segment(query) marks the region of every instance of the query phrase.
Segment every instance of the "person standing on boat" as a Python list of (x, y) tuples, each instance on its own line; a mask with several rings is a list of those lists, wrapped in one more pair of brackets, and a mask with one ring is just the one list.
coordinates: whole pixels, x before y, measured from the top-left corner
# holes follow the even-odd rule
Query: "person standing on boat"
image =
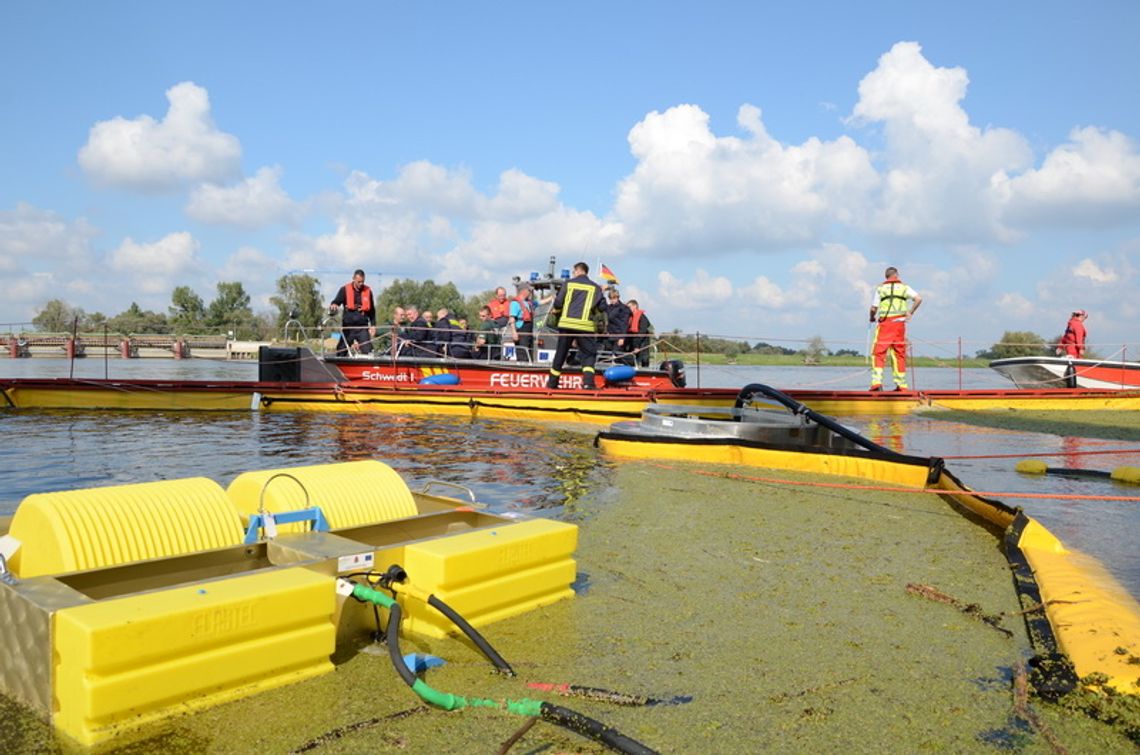
[(411, 347), (409, 352), (415, 356), (439, 356), (431, 347), (433, 339), (432, 328), (421, 314), (417, 306), (409, 304), (406, 308), (406, 317), (408, 324), (404, 332), (404, 337)]
[(533, 292), (531, 285), (527, 282), (520, 282), (518, 286), (518, 293), (515, 298), (511, 300), (509, 307), (509, 315), (516, 334), (516, 346), (523, 351), (520, 358), (530, 361), (533, 338), (533, 313), (534, 309)]
[(372, 340), (375, 336), (375, 303), (371, 289), (364, 284), (365, 272), (359, 268), (353, 272), (352, 280), (340, 288), (330, 304), (330, 313), (334, 314), (343, 306), (342, 325), (342, 336), (337, 349), (338, 355), (346, 354), (354, 344), (358, 352), (367, 354), (372, 351)]
[(474, 359), (488, 359), (497, 358), (500, 353), (500, 330), (492, 317), (491, 306), (485, 305), (480, 308), (479, 315), (479, 321), (476, 331), (473, 352)]
[(456, 319), (459, 329), (451, 333), (451, 339), (449, 352), (449, 356), (459, 359), (470, 359), (475, 357), (475, 338), (473, 333), (469, 329), (469, 322), (467, 318), (461, 316)]
[(631, 313), (629, 331), (632, 335), (627, 341), (627, 350), (633, 358), (637, 366), (648, 367), (650, 358), (649, 349), (649, 335), (652, 325), (644, 310), (640, 310), (638, 300), (631, 299), (627, 304)]
[(560, 385), (561, 371), (572, 345), (578, 345), (578, 360), (583, 372), (583, 388), (589, 390), (595, 389), (595, 364), (597, 353), (597, 325), (595, 317), (598, 313), (605, 313), (607, 309), (601, 287), (588, 277), (589, 267), (585, 262), (578, 262), (573, 269), (573, 276), (559, 289), (548, 317), (552, 317), (558, 331), (557, 345), (550, 370), (547, 387), (556, 390)]
[(1084, 357), (1087, 332), (1084, 322), (1087, 318), (1087, 312), (1083, 310), (1072, 311), (1071, 317), (1067, 324), (1066, 329), (1060, 341), (1057, 351), (1057, 355), (1066, 355), (1071, 358), (1079, 358)]
[(491, 311), (492, 317), (498, 327), (503, 328), (508, 326), (510, 319), (510, 300), (507, 299), (505, 287), (497, 287), (494, 296), (487, 304)]
[(437, 351), (444, 357), (451, 355), (451, 347), (453, 343), (459, 343), (460, 339), (456, 338), (460, 329), (458, 320), (447, 307), (438, 309), (436, 323), (433, 329), (434, 342)]
[(606, 312), (606, 346), (620, 358), (628, 351), (628, 335), (630, 331), (630, 322), (632, 315), (630, 308), (620, 300), (620, 293), (616, 287), (611, 286), (606, 289), (608, 301)]
[(919, 293), (899, 279), (897, 267), (886, 268), (884, 281), (875, 289), (870, 308), (870, 321), (877, 324), (874, 341), (872, 371), (870, 391), (881, 391), (883, 374), (887, 353), (890, 353), (895, 391), (909, 390), (906, 378), (906, 325), (921, 304), (922, 299)]

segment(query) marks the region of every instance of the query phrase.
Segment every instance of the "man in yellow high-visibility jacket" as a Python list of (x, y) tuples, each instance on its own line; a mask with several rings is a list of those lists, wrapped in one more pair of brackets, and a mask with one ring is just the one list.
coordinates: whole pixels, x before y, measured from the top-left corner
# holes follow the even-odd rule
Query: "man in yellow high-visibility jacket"
[(872, 371), (870, 391), (881, 391), (886, 355), (890, 354), (896, 392), (909, 390), (906, 377), (906, 350), (907, 346), (906, 325), (922, 302), (922, 297), (912, 288), (899, 280), (897, 267), (886, 268), (884, 281), (875, 289), (869, 313), (871, 323), (877, 323), (874, 345), (872, 351)]
[(549, 314), (559, 334), (547, 385), (548, 389), (558, 389), (563, 367), (572, 344), (578, 348), (578, 358), (583, 374), (582, 388), (590, 390), (595, 388), (595, 364), (597, 353), (595, 313), (606, 309), (602, 288), (588, 277), (589, 267), (585, 262), (578, 262), (573, 269), (574, 276), (561, 287), (556, 296)]

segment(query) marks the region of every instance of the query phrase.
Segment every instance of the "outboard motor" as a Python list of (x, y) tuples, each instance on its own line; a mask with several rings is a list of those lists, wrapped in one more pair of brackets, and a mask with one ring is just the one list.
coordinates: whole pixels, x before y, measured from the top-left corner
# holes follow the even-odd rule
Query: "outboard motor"
[(662, 362), (658, 369), (667, 373), (673, 385), (678, 388), (684, 388), (686, 385), (686, 380), (683, 361), (679, 360), (667, 360)]

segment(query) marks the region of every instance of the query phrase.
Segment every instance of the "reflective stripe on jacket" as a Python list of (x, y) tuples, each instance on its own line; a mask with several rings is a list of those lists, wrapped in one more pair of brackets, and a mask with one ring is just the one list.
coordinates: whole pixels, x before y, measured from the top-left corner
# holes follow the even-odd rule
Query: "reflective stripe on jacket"
[(908, 311), (908, 300), (915, 298), (915, 292), (906, 284), (897, 279), (888, 279), (878, 286), (876, 290), (877, 308), (876, 316), (880, 319), (890, 317), (905, 315)]
[(583, 332), (596, 332), (596, 325), (592, 315), (600, 306), (602, 298), (602, 289), (586, 276), (580, 276), (567, 282), (557, 295), (553, 309), (560, 312), (557, 328)]

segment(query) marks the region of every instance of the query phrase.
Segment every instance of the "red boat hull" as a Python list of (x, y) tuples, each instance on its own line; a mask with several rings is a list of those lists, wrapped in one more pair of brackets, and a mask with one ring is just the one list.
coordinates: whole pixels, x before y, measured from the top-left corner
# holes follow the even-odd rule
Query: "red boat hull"
[[(357, 357), (325, 357), (324, 362), (339, 369), (350, 384), (415, 386), (425, 381), (437, 381), (441, 375), (454, 375), (462, 388), (482, 390), (545, 390), (549, 374), (549, 364), (523, 362), (513, 363), (477, 362), (437, 359), (405, 360), (364, 359)], [(632, 379), (609, 383), (605, 377), (607, 369), (599, 369), (595, 376), (595, 389), (614, 392), (675, 390), (677, 386), (668, 372), (657, 370), (638, 370)], [(581, 389), (583, 378), (581, 371), (575, 368), (568, 368), (560, 378), (560, 387), (566, 389)]]

